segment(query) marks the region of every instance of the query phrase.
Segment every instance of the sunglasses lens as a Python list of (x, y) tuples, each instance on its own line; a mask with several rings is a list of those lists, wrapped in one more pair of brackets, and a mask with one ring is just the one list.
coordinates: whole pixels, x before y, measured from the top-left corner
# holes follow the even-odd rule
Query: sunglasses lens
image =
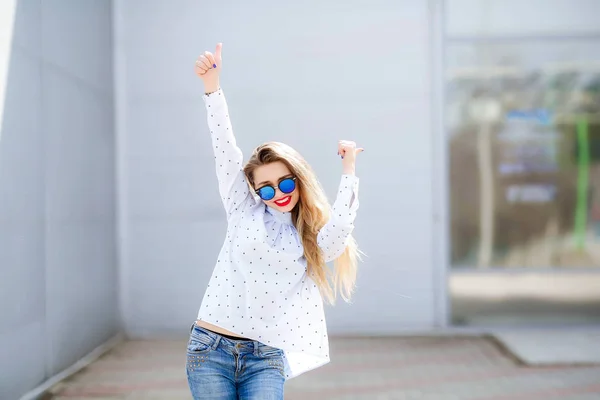
[(258, 191), (259, 196), (264, 200), (270, 200), (274, 198), (275, 194), (275, 190), (273, 187), (269, 186), (265, 186), (261, 188)]
[(296, 185), (294, 180), (290, 178), (282, 180), (279, 184), (279, 188), (282, 192), (287, 194), (293, 192), (295, 189)]

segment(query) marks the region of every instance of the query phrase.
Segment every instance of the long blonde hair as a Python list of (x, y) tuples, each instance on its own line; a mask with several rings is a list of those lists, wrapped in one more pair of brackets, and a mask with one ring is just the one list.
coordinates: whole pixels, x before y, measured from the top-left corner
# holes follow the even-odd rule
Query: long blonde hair
[(350, 234), (344, 253), (334, 260), (334, 273), (327, 267), (323, 254), (317, 242), (317, 236), (320, 229), (326, 224), (330, 217), (330, 207), (325, 193), (312, 168), (298, 152), (289, 146), (279, 142), (267, 142), (256, 148), (244, 168), (244, 172), (250, 185), (254, 187), (254, 181), (253, 172), (257, 167), (279, 161), (285, 164), (296, 178), (297, 188), (299, 192), (299, 201), (292, 211), (292, 220), (300, 236), (304, 249), (304, 255), (307, 261), (307, 271), (317, 285), (324, 297), (330, 304), (334, 304), (338, 291), (346, 302), (349, 302), (355, 286), (358, 260), (360, 256), (355, 239)]

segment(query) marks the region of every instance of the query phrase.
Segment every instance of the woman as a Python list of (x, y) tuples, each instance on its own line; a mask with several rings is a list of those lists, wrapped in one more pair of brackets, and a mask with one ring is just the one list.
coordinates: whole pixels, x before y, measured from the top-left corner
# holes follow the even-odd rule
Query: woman
[[(343, 172), (337, 198), (331, 211), (323, 190), (308, 164), (295, 150), (281, 143), (271, 141), (256, 148), (246, 165), (242, 165), (243, 156), (234, 138), (224, 95), (219, 85), (222, 45), (218, 43), (215, 54), (206, 52), (196, 60), (195, 71), (204, 82), (205, 92), (204, 98), (214, 151), (220, 195), (226, 211), (228, 223), (226, 237), (191, 333), (187, 349), (187, 372), (189, 385), (195, 399), (283, 399), (283, 381), (329, 362), (329, 350), (323, 306), (323, 296), (333, 304), (338, 289), (347, 301), (354, 288), (358, 250), (351, 233), (358, 204), (358, 180), (355, 176), (355, 156), (362, 151), (349, 141), (339, 141), (338, 153), (342, 158)], [(335, 261), (335, 272), (330, 280), (330, 271), (325, 262)]]

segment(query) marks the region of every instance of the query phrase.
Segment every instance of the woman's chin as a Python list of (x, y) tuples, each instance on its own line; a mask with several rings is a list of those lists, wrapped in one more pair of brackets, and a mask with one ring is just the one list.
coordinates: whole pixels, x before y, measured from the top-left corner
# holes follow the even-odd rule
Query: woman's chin
[(296, 205), (298, 203), (293, 201), (288, 204), (284, 206), (280, 206), (275, 203), (273, 203), (272, 202), (271, 207), (281, 212), (291, 212), (294, 208)]
[(284, 207), (275, 205), (275, 209), (276, 209), (281, 212), (291, 212), (293, 209), (295, 207), (290, 204), (290, 205), (282, 206)]

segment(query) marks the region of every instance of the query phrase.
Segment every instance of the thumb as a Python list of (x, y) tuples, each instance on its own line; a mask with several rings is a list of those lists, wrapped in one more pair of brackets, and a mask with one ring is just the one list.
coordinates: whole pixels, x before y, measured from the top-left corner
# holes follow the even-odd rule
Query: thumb
[(358, 148), (355, 150), (355, 154), (358, 154), (364, 151), (364, 148)]
[(215, 54), (217, 61), (221, 61), (222, 59), (222, 43), (218, 43), (216, 46)]

